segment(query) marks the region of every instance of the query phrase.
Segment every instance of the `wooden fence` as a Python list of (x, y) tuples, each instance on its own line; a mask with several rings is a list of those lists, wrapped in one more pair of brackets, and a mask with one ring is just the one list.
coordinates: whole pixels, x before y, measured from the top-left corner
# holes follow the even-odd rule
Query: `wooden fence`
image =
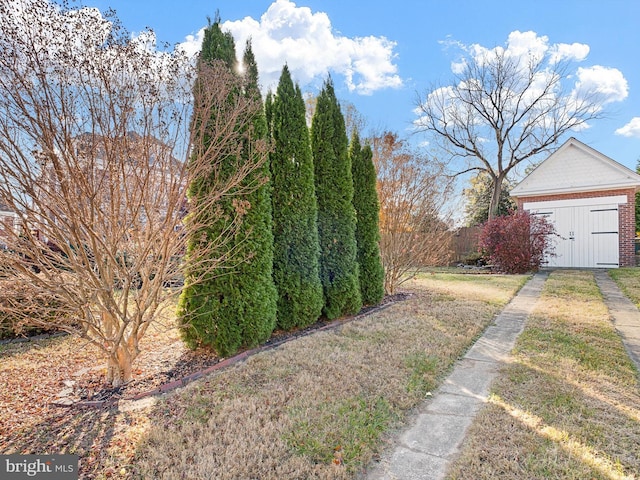
[(453, 233), (452, 244), (452, 249), (453, 251), (451, 259), (452, 263), (459, 263), (463, 261), (471, 255), (477, 252), (478, 238), (480, 231), (480, 227), (474, 226), (476, 227), (461, 227)]

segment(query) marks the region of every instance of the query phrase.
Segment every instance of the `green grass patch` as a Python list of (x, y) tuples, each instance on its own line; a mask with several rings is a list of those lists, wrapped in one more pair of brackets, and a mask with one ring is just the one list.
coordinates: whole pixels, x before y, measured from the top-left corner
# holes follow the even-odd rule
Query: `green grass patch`
[(588, 302), (601, 302), (602, 296), (596, 284), (593, 279), (593, 275), (590, 271), (572, 270), (558, 271), (550, 275), (543, 288), (543, 295), (547, 297), (557, 297), (575, 302), (585, 301)]
[(312, 462), (328, 464), (344, 464), (348, 470), (354, 470), (363, 454), (375, 444), (382, 433), (398, 417), (388, 401), (381, 397), (368, 398), (361, 395), (335, 402), (325, 402), (318, 406), (314, 415), (310, 415), (307, 408), (294, 408), (290, 413), (293, 423), (292, 431), (285, 436), (286, 443), (299, 455), (304, 457)]
[[(553, 358), (557, 360), (571, 360), (581, 367), (592, 370), (607, 369), (613, 360), (608, 353), (612, 342), (604, 342), (602, 338), (594, 337), (594, 341), (589, 341), (589, 337), (565, 330), (559, 329), (536, 328), (532, 327), (523, 333), (515, 352), (536, 352), (548, 358)], [(609, 330), (606, 335), (615, 335), (615, 342), (619, 344), (619, 339), (614, 331)]]
[(408, 381), (407, 388), (408, 392), (416, 392), (422, 396), (436, 387), (436, 375), (438, 371), (438, 365), (440, 360), (437, 356), (429, 355), (424, 352), (416, 352), (409, 355), (405, 358), (405, 366), (409, 368), (411, 373)]

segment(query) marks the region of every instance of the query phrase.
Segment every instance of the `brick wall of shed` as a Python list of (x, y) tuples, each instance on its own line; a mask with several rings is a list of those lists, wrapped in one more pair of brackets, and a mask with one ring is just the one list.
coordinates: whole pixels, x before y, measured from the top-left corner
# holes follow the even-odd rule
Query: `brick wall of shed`
[(635, 190), (631, 188), (630, 189), (612, 190), (608, 190), (593, 192), (580, 192), (564, 194), (558, 194), (529, 197), (519, 197), (517, 200), (518, 208), (522, 209), (524, 203), (575, 199), (592, 198), (622, 195), (626, 195), (628, 203), (619, 205), (619, 264), (621, 267), (626, 266), (635, 266)]

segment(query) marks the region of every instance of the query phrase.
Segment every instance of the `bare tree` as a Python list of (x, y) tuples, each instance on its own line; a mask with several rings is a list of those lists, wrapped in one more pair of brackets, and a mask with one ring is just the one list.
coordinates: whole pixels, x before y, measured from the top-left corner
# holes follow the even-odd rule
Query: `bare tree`
[[(240, 150), (251, 127), (239, 131), (238, 125), (247, 125), (259, 105), (250, 99), (228, 94), (239, 87), (237, 78), (222, 65), (197, 65), (178, 51), (159, 53), (154, 46), (152, 31), (133, 39), (95, 9), (63, 10), (43, 0), (0, 2), (0, 145), (0, 204), (17, 213), (21, 221), (18, 228), (5, 230), (7, 248), (0, 251), (2, 274), (0, 289), (0, 317), (11, 317), (27, 324), (60, 329), (85, 338), (103, 351), (108, 366), (107, 381), (116, 386), (132, 379), (132, 365), (139, 353), (141, 339), (164, 307), (175, 308), (168, 300), (180, 292), (174, 287), (179, 280), (188, 232), (201, 230), (197, 215), (184, 215), (201, 208), (215, 212), (218, 201), (264, 161), (267, 147), (257, 144), (255, 161), (238, 164), (234, 175), (219, 177), (220, 159)], [(196, 176), (210, 182), (209, 196), (198, 198), (198, 205), (187, 205), (186, 188)], [(215, 251), (233, 234), (245, 208), (241, 204), (229, 230), (216, 239), (196, 247)], [(214, 270), (224, 259), (212, 256), (198, 271)], [(194, 87), (196, 69), (202, 71)], [(213, 141), (202, 142), (204, 134)], [(210, 115), (213, 108), (221, 114)]]
[[(340, 100), (341, 111), (345, 121), (345, 129), (350, 136), (355, 130), (359, 136), (364, 137), (364, 131), (367, 126), (367, 121), (366, 119), (353, 103), (346, 100)], [(317, 96), (307, 92), (304, 96), (305, 101), (307, 125), (310, 125), (317, 106)]]
[(404, 140), (399, 139), (396, 134), (389, 132), (374, 136), (372, 140), (373, 161), (378, 174), (378, 193), (380, 204), (380, 222), (381, 240), (380, 247), (383, 265), (385, 269), (385, 291), (389, 294), (393, 294), (398, 286), (413, 277), (421, 267), (446, 264), (450, 254), (451, 246), (450, 214), (447, 210), (448, 200), (452, 192), (452, 182), (442, 173), (441, 166), (434, 162), (430, 162), (419, 153), (411, 149)]
[(530, 52), (526, 55), (518, 55), (508, 49), (498, 47), (492, 50), (474, 49), (458, 65), (459, 72), (448, 86), (434, 88), (423, 98), (418, 99), (418, 112), (417, 129), (429, 133), (451, 159), (462, 159), (466, 162), (455, 171), (459, 175), (473, 171), (487, 173), (491, 180), (492, 190), (489, 213), (491, 219), (497, 211), (503, 182), (517, 165), (553, 148), (561, 137), (570, 131), (584, 127), (587, 121), (598, 118), (606, 99), (591, 85), (567, 85), (569, 63), (551, 50), (544, 54)]

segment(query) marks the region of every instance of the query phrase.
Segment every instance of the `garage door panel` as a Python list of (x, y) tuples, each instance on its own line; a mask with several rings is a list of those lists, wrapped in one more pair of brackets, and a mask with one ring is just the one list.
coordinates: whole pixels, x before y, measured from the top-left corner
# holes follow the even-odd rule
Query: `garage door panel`
[(617, 205), (591, 205), (579, 206), (572, 206), (531, 210), (535, 214), (543, 216), (555, 225), (557, 236), (555, 240), (555, 256), (547, 256), (547, 265), (554, 267), (605, 268), (617, 267), (619, 260), (619, 238), (618, 227), (619, 221)]
[(618, 233), (619, 217), (617, 207), (604, 207), (590, 209), (591, 219), (591, 227), (592, 249), (594, 256), (594, 267), (613, 267), (618, 266), (619, 258), (619, 231)]
[(573, 221), (572, 225), (573, 235), (573, 264), (570, 266), (581, 267), (592, 267), (596, 264), (592, 249), (593, 243), (593, 239), (591, 235), (591, 216), (589, 207), (575, 207), (570, 209), (573, 214)]
[(556, 244), (555, 255), (552, 264), (555, 266), (568, 266), (573, 264), (573, 240), (572, 222), (573, 223), (572, 209), (568, 208), (559, 208), (555, 210), (555, 222), (556, 232), (558, 235)]
[(548, 209), (532, 210), (531, 214), (543, 217), (555, 226), (556, 234), (552, 240), (553, 246), (553, 254), (545, 254), (544, 265), (551, 267), (559, 267), (571, 265), (572, 254), (569, 226), (567, 209), (561, 208), (557, 209)]

